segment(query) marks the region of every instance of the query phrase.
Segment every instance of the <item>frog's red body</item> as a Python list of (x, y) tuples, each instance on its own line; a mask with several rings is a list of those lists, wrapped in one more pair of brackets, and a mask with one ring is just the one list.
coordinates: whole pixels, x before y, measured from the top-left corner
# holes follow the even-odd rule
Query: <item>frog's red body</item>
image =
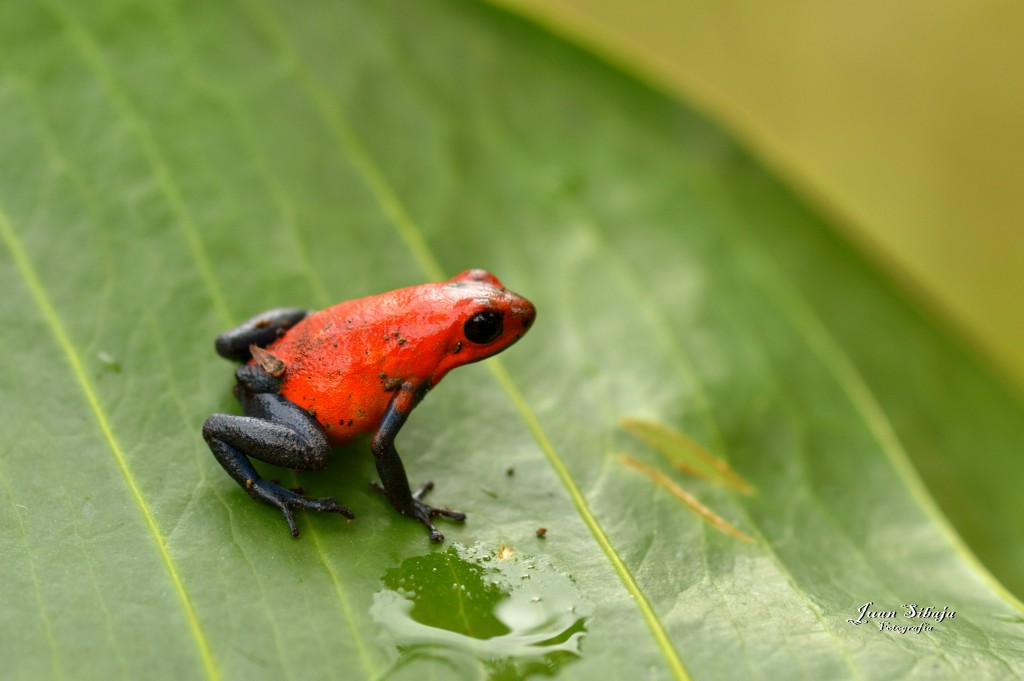
[[(428, 389), (438, 383), (450, 369), (488, 357), (507, 347), (525, 333), (535, 314), (532, 304), (503, 288), (497, 279), (478, 274), (476, 280), (461, 275), (448, 282), (415, 286), (342, 303), (310, 315), (288, 330), (285, 335), (266, 348), (286, 365), (279, 394), (307, 410), (325, 429), (329, 440), (337, 445), (377, 429), (394, 393), (409, 382)], [(479, 346), (466, 342), (462, 327), (468, 313), (483, 306), (506, 313), (503, 333), (508, 341)]]
[(247, 457), (297, 469), (318, 469), (327, 464), (331, 444), (343, 444), (362, 434), (375, 433), (370, 443), (386, 496), (398, 510), (425, 523), (435, 541), (443, 539), (429, 519), (439, 514), (462, 521), (464, 513), (429, 506), (421, 500), (430, 483), (412, 494), (393, 440), (414, 407), (451, 369), (489, 357), (515, 343), (529, 328), (536, 314), (532, 303), (504, 288), (498, 279), (484, 270), (468, 270), (446, 282), (415, 286), (342, 303), (313, 314), (301, 309), (273, 309), (218, 337), (216, 347), (221, 356), (245, 362), (236, 372), (236, 391), (246, 416), (215, 414), (204, 423), (203, 434), (218, 461), (250, 495), (282, 510), (294, 535), (299, 534), (290, 511), (294, 506), (353, 515), (330, 498), (308, 499), (261, 478)]

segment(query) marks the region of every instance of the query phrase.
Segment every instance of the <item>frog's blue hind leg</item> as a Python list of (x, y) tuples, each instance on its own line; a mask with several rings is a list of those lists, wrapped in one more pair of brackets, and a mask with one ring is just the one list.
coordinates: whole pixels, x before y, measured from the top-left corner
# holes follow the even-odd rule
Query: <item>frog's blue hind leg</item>
[(248, 320), (239, 326), (218, 336), (215, 342), (216, 351), (223, 357), (245, 363), (251, 358), (250, 345), (265, 347), (281, 336), (290, 328), (313, 312), (296, 308), (279, 308), (264, 312)]
[(214, 414), (203, 425), (203, 436), (218, 462), (251, 497), (278, 508), (284, 515), (293, 536), (299, 535), (291, 510), (297, 508), (339, 513), (351, 519), (355, 516), (332, 498), (310, 499), (263, 479), (251, 464), (249, 457), (292, 469), (319, 470), (328, 462), (330, 447), (322, 426), (302, 408), (275, 393), (253, 393), (243, 387), (238, 392), (246, 416)]

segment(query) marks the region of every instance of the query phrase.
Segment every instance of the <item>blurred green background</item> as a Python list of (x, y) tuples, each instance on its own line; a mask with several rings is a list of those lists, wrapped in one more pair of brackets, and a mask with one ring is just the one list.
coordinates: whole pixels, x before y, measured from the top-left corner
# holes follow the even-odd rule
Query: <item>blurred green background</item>
[(585, 45), (706, 111), (740, 138), (845, 230), (916, 297), (1011, 374), (1018, 387), (1024, 386), (1024, 241), (1024, 93), (1023, 4), (998, 0), (873, 2), (846, 3), (794, 0), (766, 3), (749, 0), (496, 0)]

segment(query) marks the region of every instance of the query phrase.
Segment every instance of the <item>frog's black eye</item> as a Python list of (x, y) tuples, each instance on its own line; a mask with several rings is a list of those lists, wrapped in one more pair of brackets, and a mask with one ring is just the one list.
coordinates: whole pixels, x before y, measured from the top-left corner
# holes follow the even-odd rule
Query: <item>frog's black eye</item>
[(489, 310), (485, 310), (476, 314), (465, 322), (464, 331), (466, 338), (473, 343), (484, 344), (492, 342), (501, 335), (503, 328), (503, 317), (501, 313)]

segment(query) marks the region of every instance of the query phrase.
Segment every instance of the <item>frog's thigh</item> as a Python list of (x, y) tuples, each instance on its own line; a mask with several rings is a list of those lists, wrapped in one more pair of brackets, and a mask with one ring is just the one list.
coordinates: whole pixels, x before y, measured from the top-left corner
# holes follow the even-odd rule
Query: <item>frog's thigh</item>
[(273, 464), (294, 469), (319, 470), (327, 464), (331, 451), (323, 427), (302, 408), (277, 394), (247, 394), (242, 399), (245, 416), (214, 414), (204, 423), (203, 434), (218, 460), (233, 477), (251, 479), (251, 466), (244, 458), (248, 456)]
[(279, 308), (264, 312), (248, 320), (236, 328), (219, 335), (215, 342), (216, 351), (223, 357), (244, 362), (252, 358), (249, 349), (250, 345), (265, 347), (281, 336), (290, 328), (309, 315), (312, 311), (296, 308)]

